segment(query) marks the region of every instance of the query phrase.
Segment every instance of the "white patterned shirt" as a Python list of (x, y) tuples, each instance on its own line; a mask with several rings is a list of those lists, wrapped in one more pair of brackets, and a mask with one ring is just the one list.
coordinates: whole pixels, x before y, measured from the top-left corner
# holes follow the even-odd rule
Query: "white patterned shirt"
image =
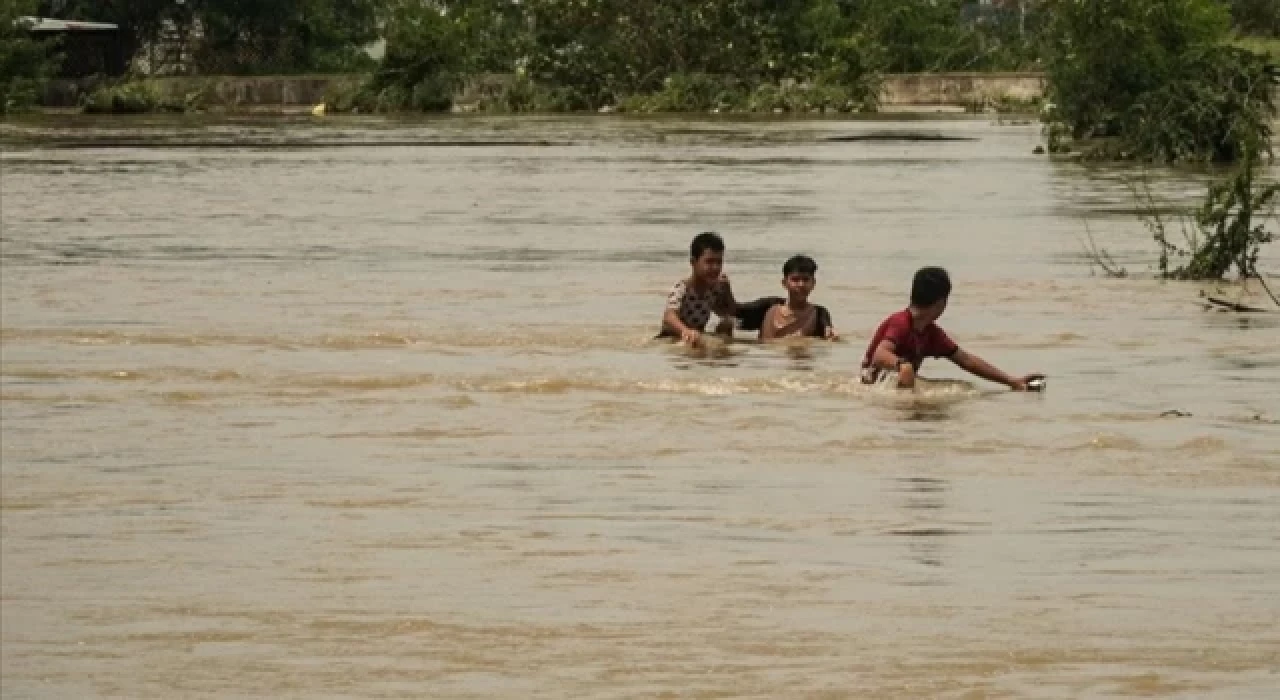
[(726, 301), (727, 282), (719, 282), (705, 291), (700, 293), (694, 290), (687, 280), (682, 280), (674, 285), (667, 298), (666, 309), (675, 311), (683, 324), (694, 330), (703, 331), (713, 311), (723, 308)]

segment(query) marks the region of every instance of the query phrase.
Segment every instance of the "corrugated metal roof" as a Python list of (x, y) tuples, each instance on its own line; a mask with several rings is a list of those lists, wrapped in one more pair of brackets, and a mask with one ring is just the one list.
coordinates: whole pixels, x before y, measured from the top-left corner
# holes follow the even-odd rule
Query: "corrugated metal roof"
[(89, 31), (114, 31), (118, 29), (118, 25), (111, 23), (60, 20), (49, 18), (31, 17), (19, 17), (17, 23), (29, 31), (38, 32), (66, 32)]

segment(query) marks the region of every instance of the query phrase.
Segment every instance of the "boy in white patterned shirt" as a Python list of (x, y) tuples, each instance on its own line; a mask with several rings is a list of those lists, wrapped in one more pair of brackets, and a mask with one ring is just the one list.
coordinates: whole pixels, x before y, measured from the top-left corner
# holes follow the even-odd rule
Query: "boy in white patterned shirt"
[(728, 279), (723, 273), (725, 244), (716, 233), (701, 233), (693, 239), (690, 248), (691, 276), (676, 283), (668, 295), (662, 321), (662, 327), (659, 337), (678, 338), (688, 345), (698, 345), (713, 312), (722, 319), (716, 333), (731, 333), (738, 306)]

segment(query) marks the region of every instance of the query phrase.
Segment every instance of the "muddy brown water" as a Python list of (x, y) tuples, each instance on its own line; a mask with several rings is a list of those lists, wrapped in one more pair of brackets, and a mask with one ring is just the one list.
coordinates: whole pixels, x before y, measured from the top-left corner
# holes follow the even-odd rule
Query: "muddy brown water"
[[(1276, 698), (1280, 686), (1280, 315), (1207, 313), (1195, 303), (1201, 287), (1149, 280), (1153, 251), (1121, 172), (1035, 157), (1038, 129), (981, 119), (815, 122), (523, 118), (426, 120), (76, 120), (8, 123), (0, 134), (3, 569), (1, 682), (5, 698), (160, 697), (714, 697), (869, 698), (1095, 697)], [(685, 273), (688, 239), (702, 229), (722, 232), (739, 298), (778, 293), (781, 261), (803, 251), (819, 261), (817, 301), (830, 307), (844, 343), (777, 347), (738, 342), (701, 357), (651, 342), (666, 289)], [(1049, 374), (1044, 395), (1012, 395), (932, 360), (924, 374), (941, 381), (909, 398), (857, 385), (857, 362), (877, 321), (904, 304), (912, 271), (925, 263), (948, 266), (957, 287), (943, 325), (963, 346), (1012, 371)], [(1092, 276), (1081, 255), (1084, 225), (1132, 272), (1127, 280)], [(1181, 203), (1194, 201), (1199, 175), (1157, 172), (1155, 190)], [(855, 137), (888, 130), (957, 138), (919, 142)]]

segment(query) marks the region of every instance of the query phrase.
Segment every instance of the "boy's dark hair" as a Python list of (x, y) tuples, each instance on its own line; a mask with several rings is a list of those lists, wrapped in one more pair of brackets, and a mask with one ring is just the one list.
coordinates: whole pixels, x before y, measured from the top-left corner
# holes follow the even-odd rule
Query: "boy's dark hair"
[(817, 266), (816, 262), (810, 257), (805, 255), (797, 255), (790, 258), (784, 263), (783, 270), (783, 276), (787, 277), (793, 274), (800, 274), (812, 276), (816, 275)]
[(911, 293), (911, 304), (919, 308), (928, 307), (950, 296), (952, 286), (949, 276), (945, 269), (938, 267), (926, 267), (918, 270), (914, 276)]
[(698, 260), (706, 250), (711, 250), (718, 253), (723, 253), (725, 249), (725, 245), (723, 240), (718, 234), (711, 232), (706, 232), (696, 235), (692, 241), (690, 248), (691, 260)]

